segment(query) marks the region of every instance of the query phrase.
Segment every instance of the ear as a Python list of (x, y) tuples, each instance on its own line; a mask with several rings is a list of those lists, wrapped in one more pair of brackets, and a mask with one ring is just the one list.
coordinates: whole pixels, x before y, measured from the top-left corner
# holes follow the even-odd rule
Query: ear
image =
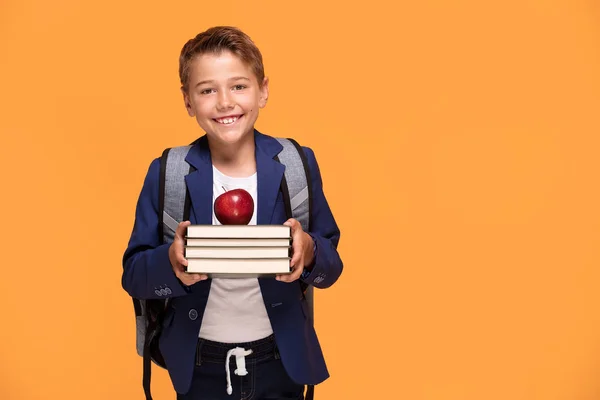
[(185, 107), (190, 117), (194, 117), (195, 116), (195, 112), (191, 104), (189, 96), (184, 87), (181, 87), (181, 91), (183, 96), (184, 102)]
[(269, 81), (268, 77), (264, 77), (260, 90), (259, 107), (263, 109), (266, 105), (268, 99), (269, 93), (269, 89), (268, 87)]

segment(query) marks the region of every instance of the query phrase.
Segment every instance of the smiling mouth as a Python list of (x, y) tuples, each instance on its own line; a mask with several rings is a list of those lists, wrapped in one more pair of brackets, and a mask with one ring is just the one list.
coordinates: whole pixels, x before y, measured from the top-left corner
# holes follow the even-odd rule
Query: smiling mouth
[(223, 125), (229, 125), (233, 124), (241, 118), (243, 117), (243, 113), (242, 115), (231, 116), (220, 118), (212, 119), (216, 122)]

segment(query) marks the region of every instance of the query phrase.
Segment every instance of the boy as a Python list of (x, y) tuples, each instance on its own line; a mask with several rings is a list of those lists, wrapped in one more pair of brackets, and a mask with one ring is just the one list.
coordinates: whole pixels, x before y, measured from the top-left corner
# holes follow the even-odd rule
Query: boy
[[(284, 166), (273, 158), (283, 149), (276, 139), (258, 132), (254, 127), (260, 108), (266, 107), (269, 80), (265, 77), (261, 53), (246, 34), (233, 27), (214, 27), (189, 40), (181, 51), (179, 73), (186, 110), (206, 133), (191, 148), (186, 159), (196, 170), (185, 177), (191, 203), (189, 221), (180, 222), (172, 244), (163, 244), (159, 232), (158, 202), (160, 159), (155, 159), (150, 165), (137, 205), (133, 230), (123, 261), (122, 286), (131, 296), (141, 299), (171, 298), (163, 323), (159, 345), (178, 399), (304, 399), (304, 385), (318, 384), (329, 376), (315, 331), (309, 319), (300, 281), (322, 289), (331, 286), (340, 276), (343, 265), (337, 250), (340, 233), (324, 195), (317, 161), (311, 149), (302, 147), (308, 162), (312, 188), (311, 232), (304, 232), (298, 221), (286, 218), (280, 187)], [(294, 272), (271, 279), (208, 279), (206, 275), (185, 272), (184, 243), (186, 228), (191, 224), (220, 224), (213, 212), (214, 199), (225, 191), (243, 187), (254, 197), (255, 211), (250, 224), (284, 224), (290, 226), (293, 240), (291, 266)], [(235, 369), (242, 369), (234, 358), (242, 358), (246, 365), (247, 375), (235, 376)], [(237, 347), (243, 351), (229, 358)]]

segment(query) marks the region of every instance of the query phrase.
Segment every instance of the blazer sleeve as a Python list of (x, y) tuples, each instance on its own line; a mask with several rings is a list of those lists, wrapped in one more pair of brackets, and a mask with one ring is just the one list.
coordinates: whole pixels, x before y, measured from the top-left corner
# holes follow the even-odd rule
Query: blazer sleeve
[(164, 299), (188, 294), (188, 289), (176, 276), (172, 268), (168, 254), (170, 244), (165, 244), (160, 236), (158, 212), (159, 204), (159, 188), (160, 159), (154, 159), (150, 165), (141, 190), (136, 207), (134, 224), (130, 239), (122, 260), (123, 265), (122, 286), (132, 297), (140, 299)]
[(311, 271), (300, 278), (305, 282), (318, 288), (327, 288), (334, 284), (341, 275), (343, 268), (343, 263), (337, 249), (340, 237), (340, 231), (323, 192), (323, 185), (318, 164), (314, 152), (309, 147), (303, 147), (306, 157), (310, 173), (312, 198), (312, 205), (309, 235), (312, 237), (315, 243), (315, 257), (313, 261)]

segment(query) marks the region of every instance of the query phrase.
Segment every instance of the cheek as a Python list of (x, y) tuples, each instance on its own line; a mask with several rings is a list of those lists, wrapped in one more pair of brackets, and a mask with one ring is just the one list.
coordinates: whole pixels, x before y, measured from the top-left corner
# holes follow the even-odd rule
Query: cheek
[(242, 99), (238, 99), (238, 105), (244, 110), (247, 112), (251, 112), (256, 110), (259, 106), (259, 99), (253, 96), (251, 97), (247, 97)]
[(204, 102), (196, 103), (196, 105), (195, 110), (197, 114), (197, 115), (205, 117), (210, 115), (211, 112), (213, 108), (210, 103), (209, 101), (202, 101)]

